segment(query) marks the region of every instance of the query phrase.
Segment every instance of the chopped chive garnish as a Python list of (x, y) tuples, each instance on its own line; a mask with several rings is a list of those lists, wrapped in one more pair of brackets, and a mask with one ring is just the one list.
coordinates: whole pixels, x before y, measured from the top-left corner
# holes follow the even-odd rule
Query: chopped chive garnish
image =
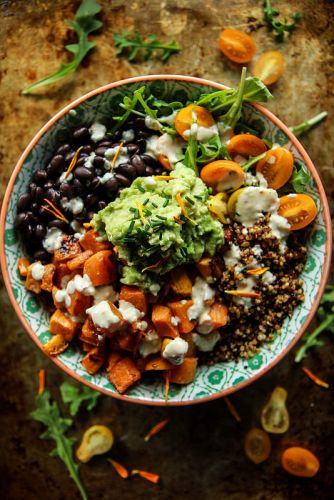
[(149, 209), (145, 209), (144, 211), (144, 215), (148, 216), (152, 215), (152, 213)]
[(203, 201), (202, 197), (198, 195), (194, 195), (195, 198), (201, 201)]
[(144, 202), (141, 204), (144, 206), (149, 202), (149, 198), (146, 198)]
[(192, 199), (187, 196), (185, 196), (185, 199), (192, 205), (196, 204), (195, 203)]
[(145, 190), (142, 186), (138, 185), (137, 188), (137, 189), (143, 193), (145, 192)]
[(130, 212), (134, 213), (138, 211), (136, 208), (132, 207), (130, 207), (129, 210)]
[(157, 206), (153, 201), (151, 203), (153, 207), (158, 208), (158, 204)]
[(168, 205), (169, 201), (169, 200), (170, 199), (166, 198), (162, 206), (162, 207), (166, 207)]
[(132, 220), (129, 225), (127, 232), (127, 234), (130, 234), (132, 231), (134, 227), (135, 221), (136, 220)]
[(187, 250), (186, 252), (185, 248), (181, 247), (180, 250), (180, 252), (185, 259), (187, 256)]
[(159, 240), (161, 240), (163, 235), (162, 231), (159, 236)]
[(158, 215), (156, 215), (156, 217), (162, 220), (167, 220), (167, 217)]

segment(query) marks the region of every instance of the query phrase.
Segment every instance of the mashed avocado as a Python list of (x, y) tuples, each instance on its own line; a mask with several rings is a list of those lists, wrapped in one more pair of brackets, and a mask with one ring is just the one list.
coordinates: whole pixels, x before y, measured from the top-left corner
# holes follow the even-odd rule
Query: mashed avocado
[[(118, 257), (124, 264), (121, 282), (130, 285), (137, 285), (153, 292), (157, 291), (161, 282), (160, 276), (180, 265), (198, 261), (203, 254), (214, 255), (216, 248), (224, 243), (223, 228), (220, 222), (213, 218), (207, 208), (208, 190), (202, 180), (190, 169), (179, 163), (170, 176), (175, 178), (169, 181), (146, 177), (136, 178), (129, 188), (123, 190), (118, 198), (94, 216), (93, 225), (101, 234), (118, 247)], [(151, 269), (144, 270), (151, 265)]]

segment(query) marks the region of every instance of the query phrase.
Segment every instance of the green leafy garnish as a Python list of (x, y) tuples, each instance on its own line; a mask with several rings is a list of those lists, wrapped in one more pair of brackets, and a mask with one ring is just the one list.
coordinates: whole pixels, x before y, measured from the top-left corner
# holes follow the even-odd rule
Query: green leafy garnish
[(96, 44), (88, 40), (88, 35), (97, 30), (102, 26), (102, 22), (95, 17), (101, 10), (101, 6), (94, 0), (83, 0), (75, 15), (75, 21), (66, 20), (66, 23), (77, 32), (78, 39), (78, 43), (67, 45), (65, 48), (74, 55), (72, 61), (68, 63), (62, 63), (56, 72), (36, 82), (22, 91), (22, 94), (28, 94), (41, 87), (52, 84), (76, 71), (76, 70), (88, 53), (94, 48)]
[(320, 334), (325, 331), (330, 333), (334, 333), (334, 285), (327, 285), (326, 289), (319, 306), (316, 317), (320, 324), (311, 333), (307, 333), (303, 336), (301, 341), (302, 345), (297, 351), (295, 358), (295, 362), (299, 362), (306, 357), (308, 350), (315, 347), (324, 345), (322, 341), (318, 339)]
[(219, 135), (216, 135), (204, 143), (199, 143), (199, 151), (200, 155), (196, 158), (198, 163), (208, 163), (218, 158), (221, 159), (226, 159), (231, 160), (231, 158), (227, 151), (226, 145), (221, 142)]
[(308, 170), (303, 163), (296, 159), (294, 166), (292, 175), (288, 183), (278, 190), (281, 197), (283, 194), (294, 193), (292, 192), (299, 193), (304, 193), (308, 191), (308, 187), (312, 184), (312, 178), (311, 174)]
[(264, 0), (264, 18), (268, 26), (269, 30), (274, 32), (277, 41), (281, 42), (284, 40), (284, 36), (285, 32), (289, 33), (293, 31), (297, 26), (298, 22), (301, 20), (302, 16), (300, 12), (295, 12), (291, 15), (292, 21), (290, 24), (286, 18), (283, 22), (277, 19), (279, 15), (279, 11), (272, 7), (271, 0)]
[(64, 403), (69, 405), (69, 411), (71, 416), (75, 416), (79, 410), (80, 406), (84, 401), (87, 405), (87, 410), (92, 410), (96, 406), (100, 393), (89, 388), (90, 387), (83, 386), (81, 391), (75, 386), (65, 381), (60, 387), (60, 391), (62, 399)]
[(48, 428), (40, 437), (43, 439), (51, 439), (55, 441), (56, 446), (50, 454), (52, 456), (58, 456), (65, 464), (71, 477), (77, 486), (83, 499), (88, 500), (87, 494), (79, 476), (79, 467), (73, 458), (73, 444), (74, 440), (65, 435), (66, 431), (72, 426), (72, 419), (68, 418), (63, 418), (60, 413), (59, 408), (56, 402), (52, 401), (50, 393), (48, 390), (44, 390), (42, 394), (37, 396), (36, 401), (37, 409), (31, 413), (33, 419), (44, 424)]
[(179, 52), (181, 49), (174, 39), (169, 44), (165, 44), (158, 40), (157, 36), (153, 34), (149, 34), (145, 40), (139, 32), (137, 32), (131, 37), (126, 30), (123, 34), (117, 33), (113, 34), (114, 41), (116, 46), (118, 55), (123, 55), (125, 52), (129, 61), (134, 61), (137, 57), (140, 51), (142, 51), (144, 55), (144, 60), (149, 59), (155, 50), (162, 50), (161, 59), (162, 62), (166, 62), (172, 54)]
[(266, 152), (254, 157), (249, 157), (249, 158), (246, 163), (241, 166), (242, 169), (247, 172), (251, 167), (266, 156), (267, 152)]
[(184, 158), (182, 161), (183, 164), (188, 167), (195, 171), (195, 172), (198, 176), (197, 159), (197, 154), (199, 150), (199, 144), (195, 137), (191, 134), (190, 133), (188, 140)]
[(306, 120), (299, 124), (295, 126), (289, 127), (290, 131), (296, 135), (300, 135), (309, 130), (321, 122), (327, 117), (328, 113), (324, 111), (311, 118)]

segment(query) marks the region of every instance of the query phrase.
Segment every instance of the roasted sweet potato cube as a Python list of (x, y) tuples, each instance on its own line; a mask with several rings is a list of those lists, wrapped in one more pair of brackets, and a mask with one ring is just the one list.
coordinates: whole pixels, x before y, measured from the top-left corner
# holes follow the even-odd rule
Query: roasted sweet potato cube
[(44, 266), (44, 272), (41, 284), (41, 289), (48, 292), (52, 292), (53, 284), (53, 280), (56, 268), (54, 264), (48, 264)]
[(80, 244), (83, 249), (86, 250), (90, 250), (94, 253), (104, 250), (110, 250), (113, 246), (107, 241), (100, 240), (101, 236), (93, 230), (90, 230), (85, 233), (84, 237), (80, 240)]
[(208, 278), (212, 276), (212, 269), (211, 264), (213, 259), (210, 257), (203, 257), (203, 258), (199, 260), (196, 264), (196, 266), (203, 278)]
[(69, 341), (68, 343), (63, 336), (64, 335), (57, 334), (52, 337), (43, 347), (44, 351), (49, 355), (52, 356), (56, 356), (58, 355), (67, 349), (69, 345)]
[(79, 334), (79, 339), (84, 342), (93, 346), (97, 346), (100, 345), (102, 340), (100, 339), (101, 335), (100, 336), (90, 317), (87, 317), (83, 325), (80, 333)]
[(54, 278), (54, 285), (60, 289), (65, 288), (68, 281), (69, 281), (76, 275), (75, 271), (70, 271), (66, 263), (60, 263), (56, 265), (56, 270)]
[(172, 302), (168, 304), (174, 316), (176, 316), (180, 321), (177, 326), (180, 333), (188, 333), (193, 330), (195, 325), (195, 321), (190, 321), (187, 314), (188, 310), (194, 302), (191, 300), (183, 300), (181, 301)]
[(81, 343), (81, 347), (83, 351), (84, 352), (88, 352), (92, 350), (93, 349), (92, 345), (85, 342), (83, 342)]
[(194, 380), (196, 372), (197, 364), (197, 359), (195, 358), (186, 357), (182, 365), (178, 365), (175, 369), (170, 372), (170, 382), (183, 385), (188, 384)]
[(82, 252), (82, 250), (78, 241), (73, 235), (67, 235), (69, 236), (64, 236), (61, 243), (61, 247), (55, 251), (53, 259), (54, 263), (66, 262), (72, 259)]
[(57, 309), (61, 309), (61, 308), (65, 307), (64, 302), (60, 302), (56, 300), (56, 294), (59, 289), (55, 286), (53, 286), (52, 289), (52, 294), (53, 302), (55, 306)]
[(216, 302), (210, 307), (209, 316), (210, 316), (213, 328), (216, 329), (226, 325), (228, 320), (228, 309), (226, 305), (220, 302)]
[(126, 301), (130, 303), (138, 309), (146, 314), (148, 305), (147, 297), (143, 291), (138, 287), (134, 286), (122, 285), (120, 292), (120, 300)]
[(79, 326), (79, 323), (74, 322), (59, 309), (57, 309), (51, 317), (50, 322), (49, 328), (51, 333), (55, 335), (59, 334), (63, 336), (66, 341), (71, 341), (73, 338)]
[(172, 315), (171, 311), (169, 307), (158, 304), (154, 304), (152, 311), (152, 321), (156, 329), (159, 336), (164, 337), (174, 338), (179, 336), (178, 329), (173, 325), (171, 321)]
[(115, 387), (119, 393), (123, 393), (131, 386), (141, 378), (141, 373), (136, 366), (133, 360), (129, 358), (124, 358), (113, 366), (113, 367), (109, 372), (109, 379)]
[(149, 359), (146, 363), (145, 367), (145, 371), (157, 371), (170, 370), (175, 368), (176, 366), (171, 363), (165, 359), (159, 356), (156, 356), (156, 357)]
[(83, 273), (88, 275), (93, 285), (94, 286), (109, 285), (115, 282), (116, 278), (116, 265), (110, 258), (113, 253), (111, 250), (104, 250), (96, 253), (86, 260), (84, 264)]
[(86, 250), (67, 262), (67, 267), (72, 271), (82, 268), (83, 268), (84, 264), (87, 259), (93, 255), (93, 252), (90, 250)]
[(25, 288), (28, 290), (33, 292), (37, 294), (41, 293), (41, 281), (39, 281), (35, 280), (32, 276), (32, 266), (33, 265), (29, 266), (27, 270), (27, 274), (25, 284)]
[(192, 283), (188, 275), (185, 270), (181, 268), (178, 268), (171, 271), (170, 276), (170, 285), (172, 290), (178, 295), (185, 297), (190, 297), (192, 293)]
[(28, 268), (31, 264), (31, 262), (26, 258), (19, 258), (17, 264), (19, 273), (21, 277), (25, 277), (27, 276)]
[(119, 353), (115, 351), (111, 353), (110, 353), (107, 359), (106, 368), (107, 373), (122, 359), (122, 355)]
[(132, 352), (135, 352), (136, 348), (137, 348), (139, 335), (135, 333), (123, 332), (119, 332), (121, 333), (116, 334), (115, 339), (117, 341), (119, 349)]
[(82, 360), (81, 363), (88, 373), (92, 375), (94, 374), (101, 368), (105, 361), (105, 350), (98, 347), (94, 347), (96, 348), (91, 349)]
[(71, 301), (71, 303), (69, 307), (67, 307), (67, 311), (73, 316), (79, 316), (85, 313), (86, 309), (90, 307), (92, 303), (93, 299), (93, 297), (91, 296), (87, 296), (82, 293), (75, 290), (73, 294), (70, 295)]

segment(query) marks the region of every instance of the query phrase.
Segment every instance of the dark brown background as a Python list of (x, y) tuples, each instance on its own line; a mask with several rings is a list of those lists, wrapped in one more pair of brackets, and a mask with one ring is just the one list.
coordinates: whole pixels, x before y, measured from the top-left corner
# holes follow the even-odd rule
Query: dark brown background
[[(238, 81), (239, 68), (222, 57), (216, 49), (216, 40), (221, 29), (228, 26), (245, 30), (253, 30), (259, 53), (278, 47), (286, 56), (286, 72), (273, 91), (276, 99), (269, 106), (286, 124), (292, 125), (324, 109), (333, 114), (333, 37), (334, 2), (322, 0), (273, 0), (283, 15), (298, 9), (303, 13), (301, 25), (284, 44), (278, 46), (263, 25), (261, 1), (241, 0), (101, 1), (103, 26), (102, 33), (94, 37), (97, 47), (77, 73), (58, 85), (41, 90), (38, 96), (22, 97), (20, 89), (53, 71), (66, 56), (63, 46), (72, 38), (63, 18), (72, 18), (79, 2), (57, 0), (1, 1), (1, 84), (0, 97), (1, 196), (18, 158), (31, 138), (52, 115), (73, 99), (98, 86), (124, 77), (154, 73), (180, 73), (209, 78), (230, 85)], [(139, 478), (124, 481), (117, 476), (104, 456), (93, 459), (89, 464), (81, 466), (81, 474), (91, 499), (151, 499), (155, 500), (214, 499), (238, 500), (325, 499), (333, 498), (334, 468), (333, 408), (334, 360), (332, 341), (324, 336), (326, 345), (308, 356), (305, 364), (332, 384), (328, 391), (314, 385), (293, 361), (293, 352), (278, 366), (256, 383), (231, 397), (243, 418), (240, 425), (230, 415), (223, 400), (193, 407), (164, 409), (136, 406), (101, 397), (97, 409), (90, 415), (82, 410), (76, 420), (73, 432), (78, 439), (86, 427), (94, 423), (107, 423), (115, 431), (116, 443), (109, 455), (130, 467), (142, 468), (161, 474), (161, 485), (152, 485)], [(52, 500), (80, 498), (61, 461), (48, 456), (52, 443), (38, 439), (42, 427), (30, 419), (29, 414), (34, 408), (38, 368), (46, 367), (48, 386), (57, 398), (59, 384), (67, 378), (33, 344), (17, 320), (3, 287), (0, 293), (1, 376), (0, 477), (2, 497), (11, 500), (48, 498)], [(273, 450), (270, 459), (259, 467), (246, 460), (243, 451), (243, 438), (250, 426), (259, 424), (260, 410), (272, 389), (279, 384), (287, 389), (291, 426), (285, 436), (272, 438)], [(184, 50), (164, 65), (156, 59), (134, 65), (115, 56), (111, 33), (125, 29), (153, 32), (163, 39), (176, 38)], [(334, 188), (332, 116), (320, 127), (303, 137), (302, 141), (320, 172), (329, 196), (332, 201)], [(317, 477), (310, 480), (288, 477), (279, 464), (280, 453), (287, 445), (304, 445), (314, 451), (321, 460), (321, 469)], [(151, 426), (166, 417), (170, 419), (168, 427), (148, 444), (142, 438)]]

